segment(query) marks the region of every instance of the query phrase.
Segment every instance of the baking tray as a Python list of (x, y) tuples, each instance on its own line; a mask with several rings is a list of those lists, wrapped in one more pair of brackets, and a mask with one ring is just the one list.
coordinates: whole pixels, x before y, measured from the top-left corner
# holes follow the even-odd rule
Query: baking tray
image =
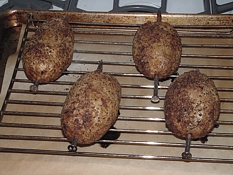
[[(182, 15), (162, 14), (162, 21), (168, 22), (174, 26), (181, 37), (183, 50), (181, 62), (178, 72), (164, 81), (159, 82), (159, 103), (152, 103), (150, 99), (153, 93), (153, 81), (147, 79), (135, 69), (132, 57), (132, 41), (135, 33), (139, 26), (149, 20), (156, 21), (156, 14), (148, 13), (85, 13), (57, 11), (50, 11), (12, 10), (1, 14), (1, 36), (5, 40), (3, 50), (1, 64), (3, 68), (9, 57), (15, 61), (12, 72), (12, 76), (5, 75), (1, 96), (1, 101), (0, 148), (0, 152), (55, 155), (136, 159), (174, 161), (222, 163), (233, 163), (233, 121), (232, 117), (233, 111), (232, 107), (233, 97), (233, 15)], [(77, 152), (69, 152), (67, 148), (69, 144), (62, 134), (60, 124), (60, 114), (63, 103), (68, 92), (73, 83), (83, 74), (96, 69), (100, 60), (103, 60), (103, 70), (115, 76), (120, 82), (122, 89), (122, 99), (120, 107), (120, 114), (114, 128), (109, 130), (114, 133), (120, 133), (120, 137), (116, 140), (102, 139), (87, 147), (78, 147)], [(197, 69), (209, 76), (216, 84), (221, 100), (221, 110), (218, 127), (208, 134), (207, 141), (199, 140), (191, 142), (192, 159), (182, 159), (181, 155), (185, 148), (185, 141), (177, 138), (166, 128), (163, 111), (164, 95), (172, 80), (184, 72)], [(24, 75), (21, 60), (21, 53), (24, 44), (35, 31), (37, 25), (54, 16), (65, 16), (69, 22), (75, 34), (75, 44), (72, 64), (57, 81), (44, 85), (40, 85), (37, 94), (33, 93), (28, 89), (32, 83)], [(102, 148), (100, 144), (111, 144), (106, 148)]]

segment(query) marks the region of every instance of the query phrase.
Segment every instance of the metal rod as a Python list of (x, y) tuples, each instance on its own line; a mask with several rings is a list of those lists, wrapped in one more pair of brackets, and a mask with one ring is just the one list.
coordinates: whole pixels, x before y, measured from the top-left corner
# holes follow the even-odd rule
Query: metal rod
[[(152, 146), (171, 147), (184, 147), (185, 145), (184, 143), (180, 143), (162, 142), (144, 141), (123, 140), (100, 140), (95, 143), (108, 143), (126, 145), (133, 145)], [(0, 139), (19, 140), (27, 140), (46, 141), (52, 141), (63, 142), (67, 142), (67, 139), (64, 137), (55, 137), (37, 136), (31, 136), (13, 135), (0, 135)], [(194, 148), (207, 149), (214, 149), (229, 150), (233, 150), (233, 146), (223, 145), (216, 145), (198, 144), (192, 144), (193, 149)]]
[(103, 68), (103, 60), (100, 60), (98, 64), (97, 70), (101, 70), (102, 72)]
[[(121, 87), (124, 88), (131, 88), (148, 89), (153, 89), (154, 87), (153, 85), (149, 85), (133, 84), (121, 84)], [(44, 91), (40, 90), (36, 93), (39, 94), (56, 95), (67, 95), (67, 92), (55, 91)], [(56, 82), (51, 82), (47, 84), (56, 85), (72, 85), (75, 83), (72, 81), (54, 81)], [(21, 89), (12, 89), (8, 91), (12, 93), (31, 93), (30, 91)], [(223, 87), (217, 87), (217, 90), (223, 92), (233, 92), (233, 88)], [(215, 77), (211, 76), (210, 79), (214, 79), (223, 80), (231, 80), (231, 77), (219, 77)], [(30, 83), (30, 81), (29, 80), (21, 79), (14, 79), (11, 81), (25, 83)], [(157, 87), (160, 89), (164, 89), (164, 90), (168, 89), (168, 86), (161, 86), (161, 85)], [(174, 78), (178, 77), (178, 75), (173, 75), (168, 78)], [(111, 74), (117, 76), (117, 74), (113, 74), (113, 73)], [(82, 74), (84, 73), (79, 73)]]
[(71, 145), (68, 146), (68, 151), (71, 152), (76, 152), (77, 150), (77, 142), (78, 138), (76, 135), (73, 140)]
[(154, 82), (154, 87), (153, 96), (151, 97), (151, 101), (154, 103), (158, 103), (160, 100), (158, 96), (158, 83), (159, 85), (158, 75), (155, 75)]
[[(180, 64), (179, 68), (191, 68), (196, 69), (194, 68), (207, 69), (220, 69), (229, 70), (233, 70), (233, 66), (229, 66), (213, 65), (203, 65), (185, 64)], [(118, 65), (131, 66), (135, 66), (135, 64), (131, 62), (105, 62), (106, 65)], [(121, 52), (114, 52), (96, 51), (84, 51), (93, 54), (93, 53), (98, 54), (108, 54), (121, 55), (125, 53)], [(78, 61), (74, 60), (73, 63), (91, 64), (96, 64), (96, 61), (86, 61), (82, 60)], [(74, 73), (78, 74), (79, 73), (83, 73), (80, 71), (66, 71), (63, 73), (69, 73), (74, 74)], [(23, 71), (23, 69), (19, 69), (21, 68), (15, 70), (22, 71)], [(230, 59), (229, 57), (225, 59)], [(81, 50), (80, 53), (82, 52)]]
[(36, 93), (38, 91), (39, 81), (40, 80), (36, 80), (33, 85), (30, 86), (30, 91), (33, 91), (31, 92)]
[(49, 125), (33, 124), (26, 124), (20, 123), (22, 124), (18, 123), (11, 123), (1, 122), (0, 125), (1, 127), (5, 127), (20, 128), (28, 128), (43, 129), (48, 129), (57, 130), (61, 130), (61, 127), (56, 125)]
[[(121, 42), (105, 41), (100, 41), (84, 40), (76, 40), (73, 42), (81, 44), (93, 44), (110, 45), (116, 45), (127, 46), (131, 46), (133, 45), (132, 42)], [(193, 48), (225, 48), (229, 49), (233, 48), (233, 45), (229, 44), (182, 44), (183, 49), (184, 47)]]
[[(20, 51), (18, 55), (17, 62), (16, 60), (15, 68), (19, 67), (21, 57), (22, 53), (22, 48), (23, 48), (25, 43), (25, 39), (23, 39), (20, 47)], [(23, 38), (27, 38), (28, 32), (28, 28), (30, 23), (30, 19), (32, 14), (29, 14), (25, 29), (23, 36)], [(18, 70), (14, 69), (11, 79), (15, 78), (17, 73), (17, 71)], [(10, 98), (10, 92), (8, 91), (5, 97), (5, 101), (6, 100)], [(1, 109), (1, 111), (4, 111), (6, 109), (6, 105), (3, 105)], [(8, 89), (12, 89), (13, 87), (13, 82), (11, 82)], [(3, 117), (2, 113), (1, 112), (0, 118), (0, 122), (2, 121)]]
[(192, 158), (192, 154), (190, 152), (191, 138), (191, 134), (188, 134), (187, 138), (186, 139), (186, 143), (185, 150), (182, 154), (182, 158), (184, 159), (188, 159)]
[[(94, 157), (113, 158), (139, 159), (150, 160), (158, 160), (177, 161), (182, 161), (184, 160), (180, 157), (174, 156), (162, 156), (146, 155), (126, 154), (122, 154), (106, 153), (86, 152), (71, 152), (55, 150), (50, 150), (34, 149), (14, 148), (4, 148), (0, 147), (0, 152), (15, 153), (19, 153), (38, 154), (53, 155), (72, 156), (77, 156)], [(233, 160), (231, 159), (211, 158), (207, 158), (191, 157), (193, 158), (188, 160), (191, 162), (195, 162), (218, 163), (227, 163), (232, 164), (233, 162)]]

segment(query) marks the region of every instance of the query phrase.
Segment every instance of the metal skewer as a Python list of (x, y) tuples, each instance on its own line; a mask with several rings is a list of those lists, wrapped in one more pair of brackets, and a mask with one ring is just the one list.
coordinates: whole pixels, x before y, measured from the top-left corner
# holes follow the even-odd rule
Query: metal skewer
[(97, 70), (101, 70), (102, 72), (103, 66), (103, 60), (100, 60), (98, 65)]
[(68, 147), (69, 152), (76, 152), (77, 150), (77, 145), (76, 147), (77, 143), (77, 139), (78, 140), (77, 136), (75, 136), (71, 145), (68, 146)]
[(154, 82), (154, 93), (151, 99), (152, 102), (155, 103), (159, 102), (160, 100), (158, 96), (158, 83), (159, 85), (158, 77), (159, 76), (155, 75)]
[(34, 84), (30, 86), (30, 91), (35, 92), (39, 91), (38, 90), (39, 82), (37, 79)]
[[(154, 92), (152, 97), (151, 98), (151, 102), (156, 103), (158, 103), (160, 100), (158, 96), (158, 87), (159, 81), (158, 80), (158, 76), (156, 73), (154, 80)], [(161, 22), (162, 21), (161, 12), (162, 11), (158, 10), (157, 15), (157, 22)]]
[(188, 159), (192, 158), (192, 154), (190, 152), (191, 138), (191, 134), (188, 134), (188, 138), (187, 136), (186, 141), (185, 152), (182, 153), (182, 158), (184, 159)]
[(158, 10), (157, 15), (157, 22), (161, 22), (162, 21), (161, 12), (162, 11)]

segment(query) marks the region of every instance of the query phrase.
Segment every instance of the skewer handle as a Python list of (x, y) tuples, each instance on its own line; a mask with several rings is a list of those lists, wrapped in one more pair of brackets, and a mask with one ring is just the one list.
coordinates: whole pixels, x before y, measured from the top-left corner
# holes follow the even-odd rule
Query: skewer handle
[(37, 79), (36, 82), (32, 85), (30, 87), (30, 91), (35, 92), (39, 91), (38, 90), (39, 82)]
[(182, 158), (184, 159), (188, 159), (192, 158), (192, 154), (190, 152), (191, 138), (191, 134), (188, 134), (188, 138), (187, 136), (186, 141), (185, 152), (182, 153)]
[(76, 152), (77, 150), (77, 145), (76, 147), (77, 143), (77, 139), (79, 139), (75, 136), (71, 145), (68, 146), (69, 153), (70, 152)]
[(158, 96), (158, 84), (159, 84), (158, 80), (158, 76), (156, 75), (155, 75), (154, 82), (154, 93), (151, 99), (152, 102), (155, 103), (159, 102), (160, 100)]

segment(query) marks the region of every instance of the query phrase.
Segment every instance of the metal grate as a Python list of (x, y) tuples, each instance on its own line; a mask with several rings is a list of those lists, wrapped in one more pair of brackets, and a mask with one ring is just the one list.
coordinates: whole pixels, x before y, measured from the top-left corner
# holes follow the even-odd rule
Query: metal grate
[[(160, 103), (151, 103), (150, 99), (153, 93), (153, 81), (147, 79), (136, 71), (132, 58), (132, 39), (140, 24), (120, 24), (80, 22), (69, 21), (75, 34), (75, 44), (72, 64), (57, 81), (44, 85), (40, 85), (37, 94), (33, 93), (28, 89), (32, 83), (25, 77), (21, 62), (21, 52), (25, 43), (35, 31), (37, 25), (44, 20), (34, 20), (32, 15), (28, 20), (26, 24), (21, 46), (11, 81), (1, 112), (0, 135), (0, 152), (59, 155), (97, 157), (141, 159), (175, 161), (205, 162), (218, 163), (233, 163), (233, 121), (232, 117), (233, 111), (232, 107), (233, 99), (233, 26), (229, 25), (211, 25), (207, 26), (191, 25), (174, 25), (182, 39), (182, 43), (183, 51), (181, 65), (178, 71), (179, 74), (197, 68), (202, 72), (207, 74), (215, 83), (218, 89), (221, 100), (221, 112), (219, 122), (218, 120), (219, 127), (214, 129), (208, 136), (208, 140), (205, 144), (200, 141), (192, 141), (191, 148), (192, 158), (187, 160), (182, 159), (181, 154), (185, 148), (185, 141), (174, 137), (170, 131), (165, 127), (165, 122), (163, 112), (163, 102), (166, 91), (173, 78), (179, 75), (173, 75), (165, 81), (159, 82), (159, 91)], [(122, 99), (120, 109), (120, 115), (115, 125), (115, 129), (109, 129), (113, 132), (118, 132), (122, 135), (116, 140), (100, 140), (91, 146), (85, 147), (79, 147), (76, 153), (68, 152), (67, 147), (69, 144), (62, 134), (60, 124), (60, 114), (63, 103), (71, 85), (78, 79), (80, 75), (96, 69), (98, 65), (99, 60), (103, 60), (103, 70), (115, 76), (121, 84), (122, 90)], [(100, 143), (111, 144), (106, 148), (101, 148)]]

